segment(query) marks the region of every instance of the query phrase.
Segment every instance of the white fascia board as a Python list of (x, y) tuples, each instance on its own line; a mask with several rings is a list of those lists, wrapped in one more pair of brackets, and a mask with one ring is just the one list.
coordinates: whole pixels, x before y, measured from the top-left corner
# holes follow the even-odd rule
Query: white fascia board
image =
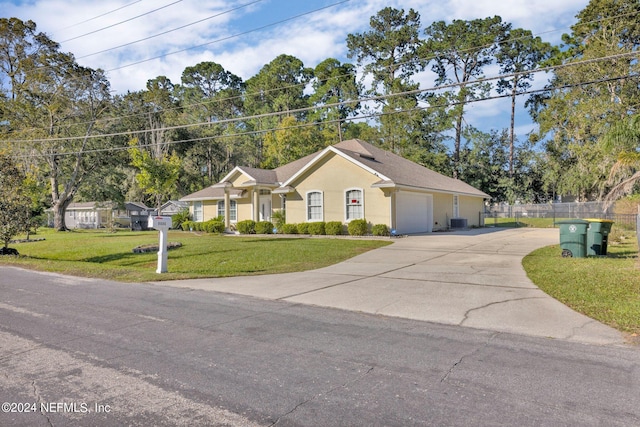
[(390, 179), (379, 172), (369, 167), (358, 161), (354, 158), (336, 149), (332, 145), (323, 150), (315, 157), (296, 173), (280, 186), (283, 187), (288, 186), (292, 182), (298, 177), (313, 166), (321, 159), (326, 156), (330, 152), (332, 152), (367, 171), (385, 181), (391, 181)]
[[(220, 184), (225, 182), (229, 180), (229, 179), (235, 172), (239, 172), (244, 175), (248, 177), (250, 181), (251, 180), (255, 181), (255, 178), (254, 178), (244, 171), (240, 166), (236, 166), (225, 177), (220, 180)], [(218, 184), (213, 184), (216, 185)]]

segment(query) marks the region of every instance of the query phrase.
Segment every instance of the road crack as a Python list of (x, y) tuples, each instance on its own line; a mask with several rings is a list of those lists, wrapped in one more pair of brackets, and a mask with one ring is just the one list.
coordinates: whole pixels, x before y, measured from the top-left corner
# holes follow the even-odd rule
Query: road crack
[(459, 360), (454, 363), (441, 379), (440, 383), (446, 382), (448, 378), (455, 370), (464, 360), (473, 356), (477, 354), (481, 351), (486, 348), (493, 339), (501, 333), (496, 332), (491, 334), (488, 339), (484, 343), (484, 344), (467, 354), (461, 356)]
[(372, 366), (367, 371), (351, 380), (344, 383), (331, 388), (325, 392), (319, 393), (299, 403), (290, 410), (277, 418), (269, 427), (275, 426), (284, 418), (294, 413), (301, 407), (313, 401), (319, 397), (323, 395), (327, 395), (332, 393), (339, 389), (345, 388), (352, 384), (357, 382), (371, 373), (376, 368)]
[(524, 297), (520, 298), (511, 298), (499, 301), (495, 301), (484, 305), (479, 307), (475, 307), (470, 309), (466, 311), (462, 320), (458, 324), (458, 326), (463, 326), (468, 319), (471, 313), (475, 311), (484, 309), (489, 307), (495, 305), (511, 302), (521, 301), (535, 299), (543, 299), (543, 297)]
[(53, 427), (53, 424), (50, 419), (46, 412), (42, 412), (42, 406), (43, 401), (38, 388), (35, 380), (33, 380), (31, 384), (32, 386), (34, 395), (36, 399), (36, 403), (38, 406), (38, 411), (43, 415), (47, 422), (49, 426)]

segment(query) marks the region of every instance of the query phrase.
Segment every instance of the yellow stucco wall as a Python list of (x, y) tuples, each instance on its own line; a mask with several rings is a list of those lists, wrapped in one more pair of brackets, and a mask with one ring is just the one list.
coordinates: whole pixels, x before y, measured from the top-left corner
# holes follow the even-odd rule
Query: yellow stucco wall
[[(323, 222), (336, 221), (346, 223), (345, 200), (345, 191), (353, 188), (362, 189), (364, 196), (364, 216), (370, 224), (385, 224), (393, 228), (391, 221), (394, 195), (392, 191), (370, 187), (379, 181), (379, 177), (348, 160), (334, 153), (329, 153), (326, 157), (317, 162), (312, 168), (296, 178), (290, 185), (295, 191), (286, 195), (286, 215), (288, 223), (300, 223), (307, 222), (306, 194), (310, 191), (321, 191), (323, 195)], [(453, 194), (429, 192), (433, 197), (433, 230), (447, 229), (453, 216)], [(459, 217), (467, 219), (469, 226), (479, 226), (479, 214), (484, 208), (483, 198), (459, 195)], [(235, 200), (237, 204), (237, 222), (254, 218), (254, 187), (244, 187), (246, 190), (242, 197)], [(203, 201), (203, 221), (217, 217), (217, 201)], [(243, 184), (250, 178), (238, 172), (230, 181), (235, 188), (243, 188)], [(272, 211), (280, 210), (281, 206), (281, 197), (277, 194), (271, 194)], [(193, 215), (193, 203), (189, 209)]]
[(307, 222), (306, 205), (306, 194), (310, 191), (318, 190), (323, 192), (323, 222), (335, 221), (346, 222), (345, 201), (345, 190), (353, 188), (363, 189), (364, 209), (364, 217), (372, 224), (385, 224), (390, 225), (390, 197), (386, 197), (382, 189), (370, 188), (373, 183), (378, 182), (380, 178), (347, 160), (335, 154), (331, 153), (290, 184), (296, 188), (296, 192), (287, 194), (286, 209), (288, 223), (298, 223)]
[(484, 202), (482, 198), (459, 195), (460, 213), (460, 218), (466, 218), (468, 226), (480, 226), (480, 217), (479, 213), (483, 212), (484, 208)]

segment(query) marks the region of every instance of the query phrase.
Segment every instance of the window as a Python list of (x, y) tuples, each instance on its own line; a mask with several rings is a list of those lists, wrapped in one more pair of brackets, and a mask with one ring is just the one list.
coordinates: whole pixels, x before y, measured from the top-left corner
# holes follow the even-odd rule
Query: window
[(322, 192), (318, 191), (312, 191), (307, 193), (307, 221), (323, 221), (323, 197)]
[[(232, 223), (237, 221), (237, 204), (235, 200), (230, 200), (229, 213), (229, 219)], [(225, 210), (224, 201), (218, 201), (217, 206), (217, 213), (218, 217), (224, 217), (225, 215)]]
[(346, 221), (350, 221), (354, 219), (360, 219), (364, 218), (363, 205), (363, 191), (360, 189), (350, 189), (345, 192), (346, 198), (345, 213), (346, 211)]
[(195, 201), (193, 205), (193, 218), (194, 222), (199, 222), (203, 221), (203, 210), (202, 201)]
[(457, 195), (453, 195), (453, 218), (458, 218), (459, 216), (459, 196)]

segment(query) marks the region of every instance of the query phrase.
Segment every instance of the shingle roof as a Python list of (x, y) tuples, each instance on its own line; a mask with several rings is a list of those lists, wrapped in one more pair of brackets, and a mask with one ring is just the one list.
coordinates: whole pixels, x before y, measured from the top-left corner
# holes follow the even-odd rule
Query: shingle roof
[[(220, 187), (209, 186), (204, 189), (188, 195), (178, 200), (181, 201), (190, 201), (213, 200), (220, 200), (224, 199), (224, 188)], [(244, 191), (240, 189), (230, 189), (229, 191), (231, 197), (239, 197)]]
[(333, 147), (351, 158), (385, 176), (395, 185), (407, 186), (445, 192), (452, 192), (478, 196), (489, 198), (489, 195), (460, 180), (448, 177), (388, 151), (376, 147), (364, 141), (353, 139), (333, 145)]
[[(489, 195), (460, 180), (448, 177), (434, 171), (388, 151), (376, 147), (364, 141), (356, 139), (344, 141), (302, 158), (272, 170), (247, 167), (236, 168), (253, 179), (259, 184), (284, 185), (302, 169), (311, 166), (312, 162), (331, 152), (338, 153), (382, 176), (378, 185), (403, 186), (426, 190), (441, 192), (466, 194), (489, 199)], [(195, 200), (220, 199), (224, 198), (224, 188), (217, 186), (212, 186), (179, 199), (183, 201)], [(231, 189), (231, 194), (237, 196), (241, 195), (242, 190)]]

